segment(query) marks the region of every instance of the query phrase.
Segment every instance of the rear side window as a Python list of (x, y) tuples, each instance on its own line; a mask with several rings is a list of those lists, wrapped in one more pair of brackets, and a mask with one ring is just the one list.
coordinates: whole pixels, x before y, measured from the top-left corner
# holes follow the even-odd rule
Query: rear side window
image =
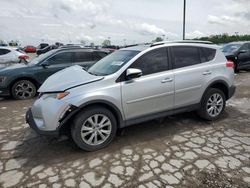
[(207, 48), (200, 48), (201, 52), (201, 62), (204, 63), (202, 62), (207, 62), (213, 60), (215, 57), (216, 51), (215, 49)]
[(4, 55), (10, 53), (8, 52), (12, 52), (10, 50), (6, 49), (0, 49), (0, 55)]
[(146, 75), (164, 71), (168, 70), (168, 58), (167, 49), (165, 48), (159, 48), (161, 49), (156, 49), (149, 52), (145, 54), (133, 63), (130, 68), (136, 68), (142, 70), (143, 75)]
[(92, 52), (75, 52), (75, 62), (82, 62), (93, 61), (93, 59)]
[(180, 68), (195, 65), (201, 63), (199, 51), (199, 49), (198, 47), (182, 46), (174, 46), (176, 47), (172, 47), (173, 58), (174, 62), (174, 68)]
[(101, 59), (106, 56), (107, 56), (108, 53), (103, 52), (99, 51), (101, 52), (97, 51), (96, 51), (93, 53), (94, 59), (94, 60), (98, 60), (97, 61)]

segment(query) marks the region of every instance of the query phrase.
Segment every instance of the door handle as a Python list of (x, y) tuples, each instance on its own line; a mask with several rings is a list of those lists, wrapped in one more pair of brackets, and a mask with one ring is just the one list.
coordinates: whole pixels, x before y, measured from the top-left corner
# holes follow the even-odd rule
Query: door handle
[(208, 75), (212, 74), (212, 72), (208, 70), (204, 72), (203, 71), (203, 75)]
[(171, 78), (166, 78), (162, 80), (161, 83), (173, 82), (172, 81), (174, 80)]

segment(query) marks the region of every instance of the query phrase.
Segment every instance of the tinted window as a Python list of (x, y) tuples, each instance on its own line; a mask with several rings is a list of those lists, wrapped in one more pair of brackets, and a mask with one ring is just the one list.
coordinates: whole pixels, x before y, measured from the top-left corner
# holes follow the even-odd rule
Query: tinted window
[(75, 62), (80, 62), (93, 61), (93, 59), (92, 52), (75, 52)]
[(108, 55), (106, 54), (108, 53), (103, 52), (99, 51), (101, 52), (97, 51), (96, 51), (93, 53), (94, 59), (95, 60), (99, 60)]
[(216, 51), (215, 49), (207, 48), (200, 48), (201, 50), (201, 62), (207, 62), (213, 60), (215, 56), (216, 52)]
[(239, 50), (248, 50), (248, 44), (245, 44), (241, 46)]
[(0, 55), (4, 55), (9, 53), (11, 51), (7, 49), (0, 49)]
[(165, 48), (161, 48), (159, 49), (153, 50), (145, 54), (137, 60), (131, 66), (131, 68), (136, 68), (142, 70), (143, 75), (146, 75), (164, 71), (168, 70), (168, 62), (167, 49)]
[(48, 60), (49, 63), (52, 64), (59, 64), (72, 63), (72, 53), (70, 52), (62, 52), (64, 53), (60, 53), (56, 55), (49, 59)]
[(172, 48), (174, 63), (174, 68), (180, 68), (197, 64), (201, 63), (199, 52), (199, 48), (195, 47), (177, 46)]

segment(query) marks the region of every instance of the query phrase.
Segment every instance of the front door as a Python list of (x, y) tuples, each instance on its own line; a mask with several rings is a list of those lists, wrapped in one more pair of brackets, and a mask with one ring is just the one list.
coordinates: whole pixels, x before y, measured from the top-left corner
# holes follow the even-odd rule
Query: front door
[(123, 109), (126, 120), (137, 118), (148, 114), (153, 114), (164, 111), (173, 109), (174, 99), (174, 79), (173, 74), (171, 70), (169, 70), (169, 60), (167, 50), (167, 48), (160, 48), (148, 52), (136, 60), (129, 68), (136, 68), (142, 70), (143, 75), (139, 78), (127, 81), (122, 82), (121, 86), (122, 90), (122, 97)]
[(245, 53), (239, 53), (238, 58), (237, 56), (238, 60), (238, 68), (245, 68), (250, 67), (250, 44), (247, 43), (243, 45), (239, 50), (239, 51), (244, 50), (245, 50)]
[[(50, 57), (39, 65), (39, 67), (37, 70), (37, 77), (39, 78), (39, 82), (42, 83), (50, 76), (55, 73), (63, 69), (73, 65), (73, 52), (60, 52), (54, 55), (55, 56)], [(44, 65), (45, 64), (47, 65)]]

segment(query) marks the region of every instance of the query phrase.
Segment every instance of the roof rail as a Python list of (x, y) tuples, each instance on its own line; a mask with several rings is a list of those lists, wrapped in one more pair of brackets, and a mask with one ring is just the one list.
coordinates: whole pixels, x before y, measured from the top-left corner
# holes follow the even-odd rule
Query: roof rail
[(135, 46), (146, 45), (152, 45), (152, 43), (139, 43), (137, 44), (127, 45), (123, 48), (133, 47)]
[(151, 47), (161, 45), (169, 43), (190, 43), (205, 44), (214, 44), (212, 42), (208, 41), (194, 40), (181, 40), (179, 41), (163, 41), (151, 44), (150, 48)]

